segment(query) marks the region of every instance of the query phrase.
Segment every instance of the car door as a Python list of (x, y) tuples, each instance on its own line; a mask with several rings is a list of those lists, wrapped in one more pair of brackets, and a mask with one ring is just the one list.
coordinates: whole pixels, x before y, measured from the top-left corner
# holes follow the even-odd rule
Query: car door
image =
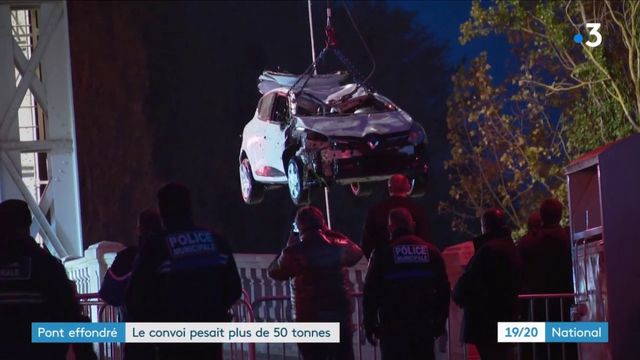
[(255, 117), (249, 122), (245, 128), (244, 135), (245, 148), (250, 160), (254, 177), (259, 181), (269, 180), (266, 175), (269, 162), (266, 155), (267, 154), (266, 135), (269, 121), (271, 114), (273, 102), (275, 98), (275, 94), (265, 94), (259, 101)]
[(286, 176), (283, 162), (282, 161), (282, 155), (284, 151), (285, 138), (284, 134), (289, 116), (288, 99), (284, 94), (278, 93), (273, 100), (270, 119), (266, 124), (265, 131), (264, 147), (265, 155), (269, 169), (269, 174), (276, 181), (286, 181)]

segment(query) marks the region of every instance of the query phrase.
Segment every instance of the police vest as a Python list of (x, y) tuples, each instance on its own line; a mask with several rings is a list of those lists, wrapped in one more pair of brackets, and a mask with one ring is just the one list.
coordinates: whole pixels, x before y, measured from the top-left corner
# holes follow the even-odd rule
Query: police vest
[(32, 259), (30, 256), (25, 256), (16, 261), (0, 265), (0, 306), (4, 307), (10, 305), (36, 306), (44, 303), (44, 296), (34, 285)]
[(212, 233), (206, 230), (193, 230), (176, 233), (171, 233), (164, 236), (163, 240), (168, 252), (168, 256), (162, 263), (157, 270), (160, 273), (168, 273), (226, 266), (229, 261), (229, 255), (221, 253), (217, 246), (217, 242)]

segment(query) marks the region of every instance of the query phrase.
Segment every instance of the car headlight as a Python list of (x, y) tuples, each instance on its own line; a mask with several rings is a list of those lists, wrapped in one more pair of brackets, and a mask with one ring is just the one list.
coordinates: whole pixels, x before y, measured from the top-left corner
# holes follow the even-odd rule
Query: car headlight
[(414, 121), (409, 131), (408, 139), (410, 143), (416, 146), (423, 143), (426, 143), (427, 140), (426, 133), (423, 127), (418, 123)]

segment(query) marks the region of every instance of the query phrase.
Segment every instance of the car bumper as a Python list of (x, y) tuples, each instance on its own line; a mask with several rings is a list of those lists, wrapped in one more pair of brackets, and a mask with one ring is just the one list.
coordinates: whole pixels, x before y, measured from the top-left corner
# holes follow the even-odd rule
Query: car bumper
[(321, 176), (326, 183), (349, 184), (355, 182), (379, 181), (388, 179), (392, 174), (402, 173), (410, 177), (426, 176), (427, 170), (426, 157), (424, 153), (417, 154), (409, 154), (398, 152), (382, 152), (378, 153), (371, 153), (361, 156), (351, 157), (324, 161), (317, 167), (323, 170), (315, 173)]

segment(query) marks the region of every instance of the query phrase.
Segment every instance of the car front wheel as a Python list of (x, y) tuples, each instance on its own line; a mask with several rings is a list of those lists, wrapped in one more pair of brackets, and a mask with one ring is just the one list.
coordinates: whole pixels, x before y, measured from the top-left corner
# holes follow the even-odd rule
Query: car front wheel
[(288, 188), (290, 196), (294, 204), (299, 205), (305, 205), (310, 203), (310, 194), (309, 189), (304, 187), (304, 169), (300, 160), (296, 157), (292, 157), (289, 161), (287, 167)]
[(251, 170), (251, 166), (248, 159), (244, 158), (240, 164), (239, 169), (240, 181), (242, 197), (246, 204), (256, 204), (262, 202), (264, 197), (264, 193), (265, 189), (263, 184), (256, 182), (252, 174)]

